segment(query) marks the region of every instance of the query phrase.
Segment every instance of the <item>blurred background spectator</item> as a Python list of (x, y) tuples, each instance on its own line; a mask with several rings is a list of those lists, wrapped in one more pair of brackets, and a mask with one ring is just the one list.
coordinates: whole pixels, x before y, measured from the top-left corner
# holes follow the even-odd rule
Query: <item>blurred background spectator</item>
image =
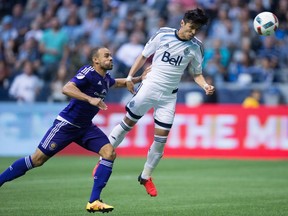
[(48, 100), (51, 102), (64, 102), (68, 100), (67, 96), (62, 93), (62, 88), (66, 83), (68, 81), (67, 78), (67, 70), (66, 66), (62, 64), (63, 65), (60, 65), (57, 72), (56, 77), (51, 83), (49, 87), (49, 96)]
[(258, 108), (260, 106), (261, 102), (261, 91), (257, 89), (253, 89), (249, 95), (249, 96), (246, 97), (242, 104), (243, 107), (246, 108)]
[[(217, 91), (217, 98), (208, 98), (204, 95), (200, 96), (203, 103), (242, 103), (252, 89), (257, 89), (261, 92), (264, 104), (288, 104), (288, 14), (288, 0), (269, 1), (265, 0), (233, 0), (229, 1), (221, 0), (81, 0), (17, 0), (15, 1), (1, 1), (0, 9), (0, 101), (10, 101), (9, 91), (13, 82), (19, 75), (23, 75), (24, 65), (29, 61), (39, 83), (43, 82), (42, 90), (35, 97), (34, 101), (49, 101), (53, 102), (66, 101), (67, 98), (60, 96), (61, 86), (75, 74), (81, 65), (89, 63), (89, 54), (91, 49), (96, 46), (106, 46), (113, 52), (114, 60), (114, 69), (110, 72), (116, 77), (124, 77), (147, 41), (159, 28), (165, 26), (178, 28), (183, 15), (186, 10), (198, 7), (205, 9), (210, 17), (210, 23), (196, 36), (203, 41), (204, 51), (203, 73), (215, 84)], [(256, 15), (265, 10), (273, 12), (279, 19), (279, 28), (273, 36), (263, 37), (256, 34), (253, 28), (253, 20)], [(178, 99), (179, 103), (185, 103), (186, 94), (193, 92), (201, 93), (186, 70), (179, 88)], [(127, 92), (123, 91), (123, 96), (110, 97), (108, 102), (120, 102)]]
[(42, 82), (41, 81), (34, 73), (33, 63), (27, 60), (23, 64), (23, 68), (20, 72), (20, 74), (15, 77), (13, 81), (9, 90), (9, 95), (18, 102), (34, 102), (36, 98), (39, 93), (42, 86)]
[(44, 81), (49, 82), (55, 78), (56, 72), (60, 64), (66, 64), (66, 63), (68, 56), (68, 36), (65, 31), (62, 30), (58, 18), (54, 17), (50, 22), (50, 28), (44, 31), (42, 39), (40, 43), (40, 51), (42, 55), (41, 60), (42, 66), (40, 72), (39, 70), (40, 76)]
[(119, 48), (116, 52), (115, 58), (118, 62), (118, 66), (117, 70), (119, 74), (120, 72), (120, 77), (126, 77), (128, 74), (130, 68), (133, 64), (137, 57), (141, 54), (144, 47), (143, 43), (145, 38), (143, 33), (139, 31), (136, 31), (132, 32), (128, 42), (121, 45)]

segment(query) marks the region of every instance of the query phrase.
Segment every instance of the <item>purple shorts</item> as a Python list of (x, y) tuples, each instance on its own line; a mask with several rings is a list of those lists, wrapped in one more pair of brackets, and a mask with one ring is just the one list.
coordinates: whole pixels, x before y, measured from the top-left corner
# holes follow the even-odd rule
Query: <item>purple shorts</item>
[(60, 121), (56, 119), (54, 122), (52, 127), (48, 130), (38, 146), (39, 149), (46, 155), (51, 157), (60, 151), (73, 142), (74, 142), (86, 149), (93, 152), (98, 153), (103, 146), (110, 143), (108, 138), (101, 129), (91, 123), (91, 126), (84, 128), (80, 128), (72, 125), (66, 122)]

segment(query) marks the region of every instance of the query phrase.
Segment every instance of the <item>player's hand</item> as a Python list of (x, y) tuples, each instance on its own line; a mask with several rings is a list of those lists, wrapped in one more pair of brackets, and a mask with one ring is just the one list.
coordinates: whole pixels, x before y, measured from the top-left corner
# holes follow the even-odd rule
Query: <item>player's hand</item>
[(148, 73), (151, 71), (152, 67), (151, 65), (145, 69), (141, 76), (141, 78), (142, 82), (145, 78), (146, 79), (147, 72)]
[(135, 84), (131, 81), (127, 81), (126, 79), (126, 86), (129, 91), (133, 94), (135, 94), (134, 85)]
[(91, 96), (91, 99), (89, 101), (90, 104), (94, 106), (96, 106), (100, 109), (103, 110), (107, 110), (108, 107), (107, 106), (101, 98), (92, 98)]
[(214, 93), (215, 89), (215, 87), (211, 85), (207, 84), (208, 85), (204, 86), (204, 88), (206, 95), (212, 95)]

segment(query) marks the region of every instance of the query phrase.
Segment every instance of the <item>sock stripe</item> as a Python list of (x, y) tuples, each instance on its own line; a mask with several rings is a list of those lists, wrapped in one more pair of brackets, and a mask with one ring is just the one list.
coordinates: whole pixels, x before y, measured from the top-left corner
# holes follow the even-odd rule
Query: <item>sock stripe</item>
[(113, 161), (110, 161), (103, 159), (100, 161), (100, 164), (105, 165), (103, 166), (111, 167), (112, 169), (113, 165)]
[(63, 122), (61, 122), (57, 124), (52, 130), (45, 140), (42, 145), (42, 146), (45, 150), (46, 148), (49, 144), (51, 140), (54, 136), (60, 129), (61, 127), (68, 124), (69, 123)]
[(131, 127), (127, 125), (123, 120), (120, 124), (121, 127), (126, 131), (130, 131), (131, 129)]
[(25, 158), (25, 162), (28, 169), (32, 169), (33, 168), (32, 164), (30, 160), (30, 156), (26, 156)]
[(166, 143), (167, 141), (167, 137), (154, 136), (154, 141), (157, 142), (162, 143)]

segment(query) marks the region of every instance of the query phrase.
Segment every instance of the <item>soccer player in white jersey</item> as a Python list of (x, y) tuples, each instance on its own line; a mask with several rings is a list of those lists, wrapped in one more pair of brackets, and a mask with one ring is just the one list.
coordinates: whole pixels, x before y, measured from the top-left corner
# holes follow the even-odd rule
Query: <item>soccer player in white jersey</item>
[[(151, 178), (152, 173), (158, 164), (163, 154), (166, 141), (174, 120), (178, 86), (182, 75), (187, 67), (197, 84), (203, 88), (207, 95), (213, 94), (214, 90), (214, 86), (207, 84), (202, 74), (202, 68), (203, 52), (202, 43), (195, 36), (202, 26), (207, 24), (208, 18), (202, 9), (196, 9), (187, 11), (181, 21), (179, 30), (167, 27), (161, 28), (155, 35), (150, 38), (141, 54), (132, 66), (126, 79), (128, 90), (135, 95), (126, 106), (126, 115), (120, 124), (113, 129), (109, 136), (110, 143), (116, 148), (122, 141), (126, 135), (143, 115), (152, 108), (154, 109), (154, 119), (155, 125), (154, 140), (148, 152), (147, 159), (143, 170), (137, 180), (143, 185), (150, 196), (157, 196), (157, 190)], [(151, 71), (147, 74), (136, 94), (134, 91), (134, 85), (131, 79), (137, 71), (143, 66), (147, 58), (154, 54)]]

